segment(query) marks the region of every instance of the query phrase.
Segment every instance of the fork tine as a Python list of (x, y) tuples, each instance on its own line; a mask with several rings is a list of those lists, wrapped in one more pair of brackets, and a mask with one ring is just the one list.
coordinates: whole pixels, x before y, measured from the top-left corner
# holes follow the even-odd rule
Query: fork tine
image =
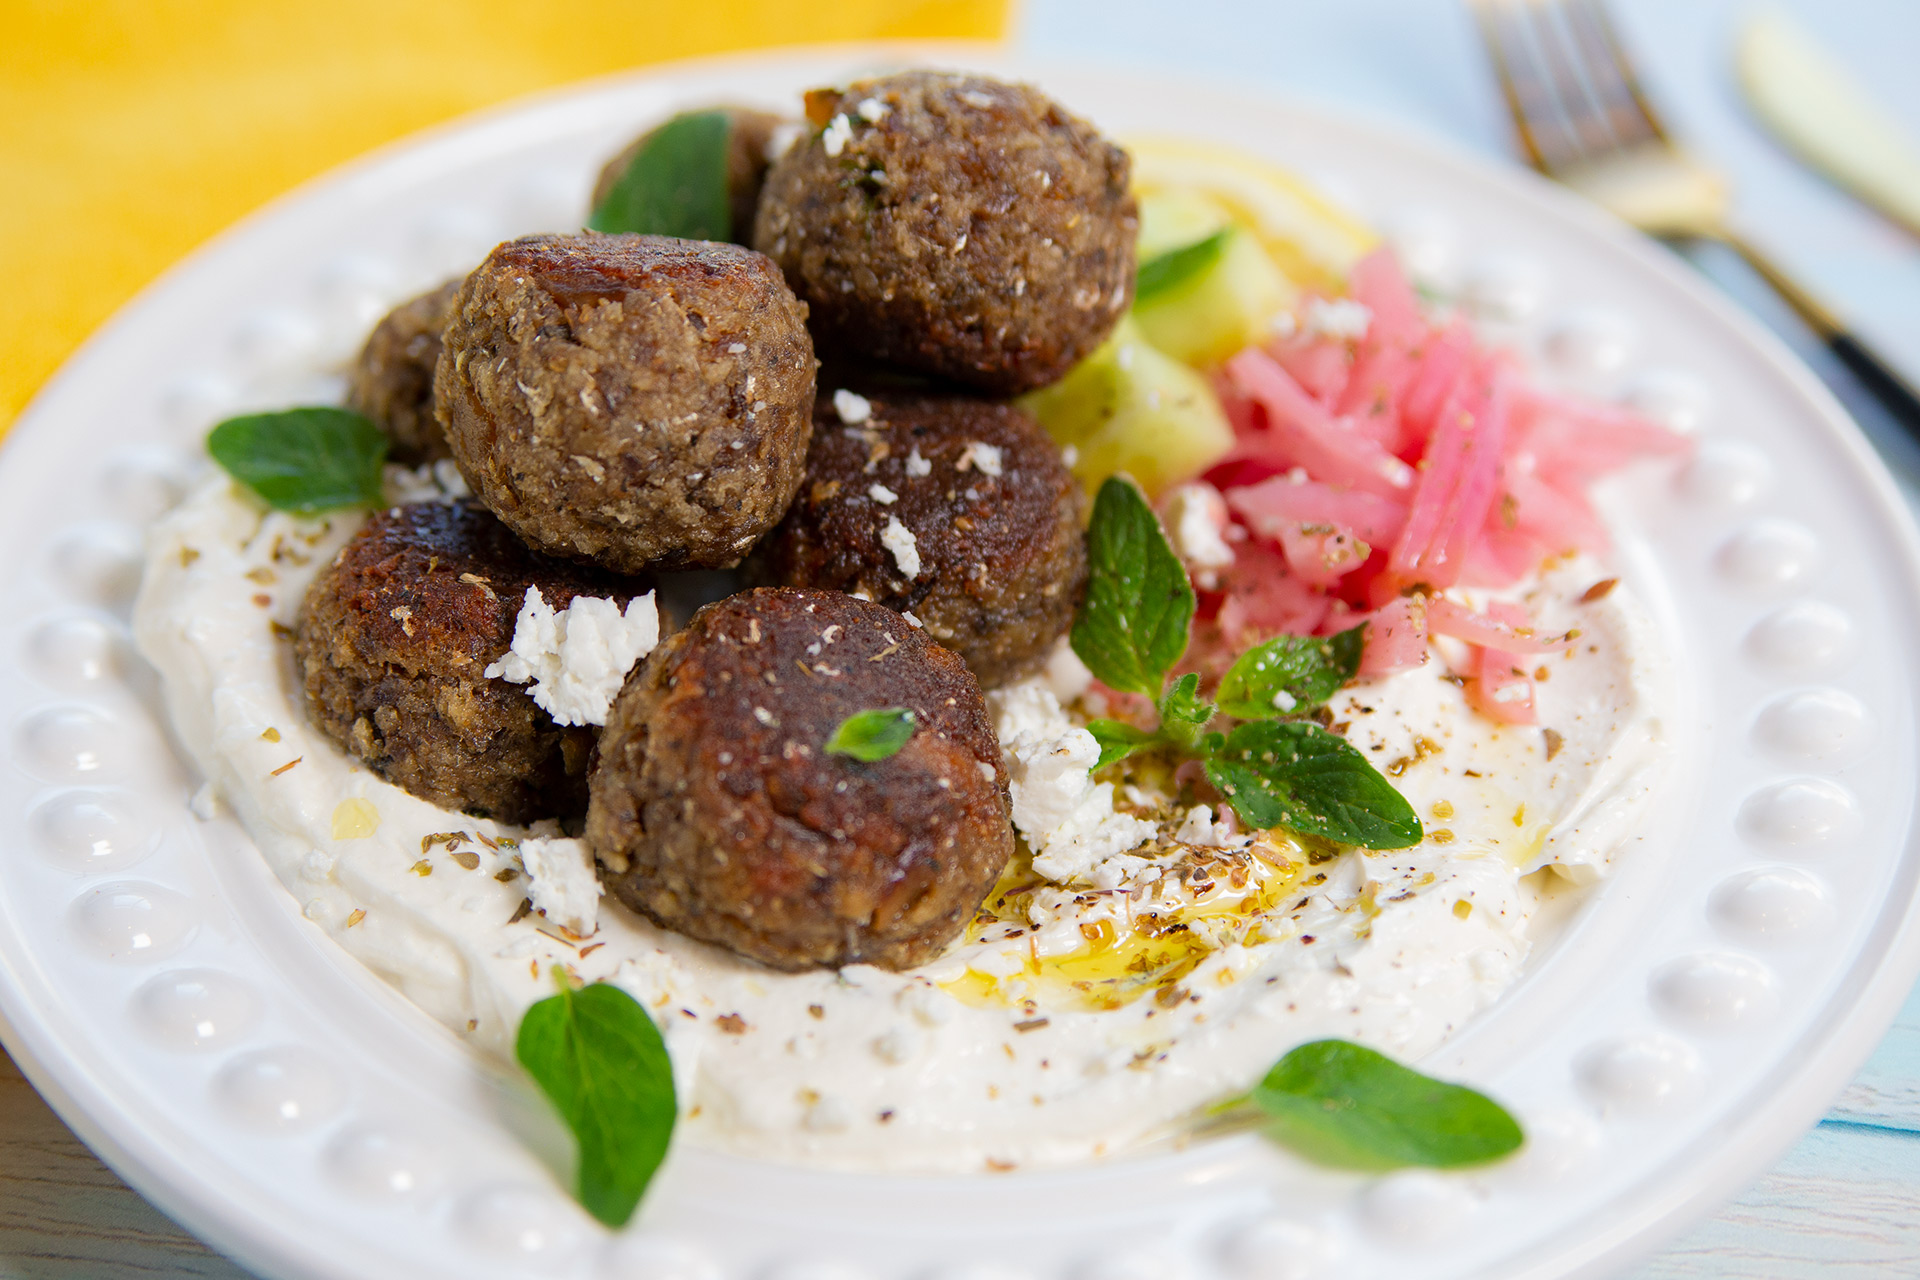
[(1564, 6), (1556, 0), (1523, 0), (1519, 7), (1528, 17), (1527, 22), (1533, 41), (1539, 46), (1557, 102), (1578, 145), (1576, 161), (1609, 151), (1617, 144), (1604, 113), (1597, 104), (1584, 75), (1580, 51), (1569, 39)]
[(1474, 0), (1472, 7), (1528, 164), (1547, 174), (1578, 157), (1578, 142), (1568, 134), (1564, 117), (1520, 24), (1512, 21), (1513, 6), (1500, 0)]
[(1640, 87), (1637, 73), (1616, 33), (1605, 6), (1598, 0), (1568, 0), (1566, 11), (1575, 46), (1580, 51), (1596, 98), (1621, 146), (1649, 140), (1669, 141), (1658, 117)]

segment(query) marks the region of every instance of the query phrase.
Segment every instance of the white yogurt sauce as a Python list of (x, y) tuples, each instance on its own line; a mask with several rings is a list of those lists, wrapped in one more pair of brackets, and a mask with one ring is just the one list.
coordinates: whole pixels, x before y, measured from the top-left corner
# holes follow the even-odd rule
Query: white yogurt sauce
[[(1077, 745), (1055, 693), (1071, 701), (1085, 685), (1069, 654), (1038, 679), (995, 696), (1037, 871), (1006, 879), (968, 935), (935, 963), (902, 975), (864, 966), (789, 976), (654, 927), (595, 894), (578, 844), (448, 812), (382, 782), (307, 723), (289, 638), (305, 586), (358, 526), (357, 517), (305, 520), (265, 511), (217, 478), (156, 528), (135, 621), (139, 647), (160, 671), (179, 736), (314, 924), (478, 1049), (507, 1058), (521, 1012), (551, 991), (550, 965), (625, 986), (660, 1022), (682, 1084), (686, 1138), (762, 1157), (858, 1168), (957, 1170), (1063, 1163), (1120, 1150), (1173, 1134), (1204, 1106), (1244, 1090), (1289, 1046), (1337, 1035), (1416, 1059), (1497, 997), (1525, 962), (1541, 866), (1581, 881), (1599, 876), (1642, 817), (1663, 752), (1664, 662), (1651, 628), (1624, 586), (1594, 604), (1576, 603), (1600, 571), (1578, 561), (1533, 584), (1527, 599), (1542, 629), (1582, 631), (1568, 651), (1538, 659), (1540, 722), (1560, 735), (1551, 759), (1542, 729), (1499, 726), (1472, 714), (1439, 655), (1420, 669), (1350, 687), (1331, 704), (1350, 741), (1386, 771), (1427, 823), (1428, 841), (1408, 851), (1349, 853), (1315, 864), (1285, 835), (1238, 836), (1214, 813), (1170, 804), (1171, 779), (1138, 776), (1118, 789), (1090, 782), (1078, 753), (1047, 774), (1044, 745)], [(1055, 833), (1033, 825), (1058, 810)]]

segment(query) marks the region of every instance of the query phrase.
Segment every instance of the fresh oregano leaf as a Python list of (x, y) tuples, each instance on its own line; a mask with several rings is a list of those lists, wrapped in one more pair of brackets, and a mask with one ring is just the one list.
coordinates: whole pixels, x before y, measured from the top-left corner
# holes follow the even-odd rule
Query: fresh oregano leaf
[(1357, 749), (1314, 723), (1265, 720), (1238, 725), (1204, 763), (1207, 775), (1249, 827), (1264, 829), (1280, 827), (1374, 850), (1410, 847), (1423, 839), (1422, 824), (1409, 804)]
[(1321, 704), (1356, 674), (1364, 642), (1365, 623), (1330, 637), (1281, 635), (1241, 654), (1222, 679), (1216, 694), (1222, 711), (1237, 718), (1251, 720), (1307, 712)]
[(1125, 723), (1108, 719), (1093, 719), (1086, 725), (1086, 729), (1099, 743), (1100, 755), (1095, 768), (1101, 768), (1124, 758), (1140, 746), (1153, 740), (1155, 735)]
[(209, 435), (206, 448), (217, 464), (273, 508), (303, 514), (359, 506), (378, 506), (383, 502), (382, 467), (390, 442), (365, 415), (336, 407), (303, 407), (283, 411), (246, 415), (221, 421)]
[(590, 229), (605, 232), (650, 234), (698, 240), (726, 241), (732, 232), (728, 177), (728, 150), (731, 120), (725, 111), (701, 111), (677, 115), (655, 130), (634, 156), (623, 173), (588, 219)]
[(915, 731), (916, 717), (912, 710), (900, 707), (861, 710), (840, 723), (824, 745), (827, 753), (847, 756), (866, 762), (874, 762), (891, 757), (904, 747)]
[(1525, 1139), (1519, 1124), (1502, 1106), (1475, 1090), (1428, 1077), (1363, 1046), (1340, 1040), (1322, 1040), (1303, 1045), (1286, 1054), (1254, 1089), (1250, 1098), (1265, 1115), (1267, 1135), (1311, 1161), (1344, 1168), (1379, 1171), (1411, 1166), (1451, 1168), (1481, 1164), (1513, 1153)]
[(1217, 712), (1214, 704), (1198, 697), (1199, 676), (1193, 672), (1182, 676), (1167, 689), (1160, 701), (1161, 735), (1190, 751), (1194, 749), (1205, 727)]
[(607, 1226), (622, 1227), (631, 1217), (666, 1152), (677, 1114), (674, 1083), (669, 1058), (659, 1031), (642, 1006), (622, 989), (602, 982), (576, 989), (561, 976), (558, 994), (535, 1003), (523, 1017), (516, 1039), (516, 1056), (571, 1128), (578, 1150), (577, 1197), (588, 1212)]
[(1203, 272), (1218, 260), (1232, 234), (1232, 228), (1223, 228), (1202, 239), (1158, 254), (1141, 264), (1137, 272), (1135, 291), (1135, 304), (1143, 302), (1172, 289)]
[(1159, 698), (1164, 674), (1185, 651), (1196, 599), (1184, 568), (1140, 489), (1129, 480), (1110, 476), (1098, 491), (1088, 535), (1089, 579), (1086, 597), (1071, 632), (1071, 647), (1097, 678), (1113, 689)]

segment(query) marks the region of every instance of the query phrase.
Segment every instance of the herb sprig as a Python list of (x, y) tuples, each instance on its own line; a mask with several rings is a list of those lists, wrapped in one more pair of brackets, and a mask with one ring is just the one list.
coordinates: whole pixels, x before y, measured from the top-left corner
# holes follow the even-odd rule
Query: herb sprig
[(847, 756), (868, 763), (884, 760), (898, 753), (913, 736), (916, 726), (916, 715), (911, 709), (900, 707), (861, 710), (849, 716), (839, 724), (827, 740), (824, 748), (827, 753)]
[[(1116, 476), (1104, 482), (1096, 498), (1089, 536), (1088, 595), (1071, 631), (1071, 647), (1097, 678), (1113, 689), (1154, 698), (1161, 723), (1152, 733), (1115, 720), (1097, 719), (1086, 726), (1101, 746), (1100, 767), (1153, 743), (1202, 759), (1208, 778), (1249, 828), (1283, 828), (1377, 850), (1419, 844), (1424, 828), (1409, 804), (1357, 749), (1307, 718), (1358, 671), (1365, 624), (1332, 637), (1280, 636), (1242, 654), (1219, 683), (1217, 704), (1198, 697), (1198, 676), (1189, 672), (1169, 684), (1166, 674), (1185, 652), (1196, 602), (1191, 582), (1143, 494), (1131, 481)], [(1207, 729), (1221, 713), (1243, 722), (1225, 733)]]
[(652, 132), (603, 199), (591, 212), (587, 226), (601, 232), (651, 234), (698, 240), (726, 241), (732, 233), (728, 175), (728, 150), (732, 121), (727, 112), (711, 110), (679, 114)]
[(578, 1151), (577, 1198), (601, 1223), (617, 1228), (628, 1222), (666, 1153), (678, 1111), (669, 1056), (658, 1029), (643, 1007), (622, 989), (603, 982), (575, 988), (558, 966), (554, 968), (558, 994), (534, 1003), (524, 1015), (516, 1037), (516, 1056), (558, 1111), (574, 1135)]
[(303, 514), (357, 506), (378, 506), (383, 502), (382, 471), (390, 441), (371, 420), (356, 412), (326, 405), (231, 417), (214, 427), (207, 440), (208, 452), (221, 467), (273, 508)]
[(1176, 288), (1202, 273), (1219, 259), (1234, 230), (1229, 227), (1217, 231), (1201, 239), (1157, 254), (1140, 265), (1137, 271), (1134, 302), (1139, 303)]
[(1525, 1134), (1513, 1116), (1491, 1098), (1470, 1088), (1429, 1077), (1363, 1046), (1335, 1038), (1304, 1044), (1284, 1055), (1248, 1095), (1214, 1108), (1216, 1114), (1239, 1115), (1257, 1124), (1269, 1139), (1318, 1164), (1377, 1173), (1412, 1166), (1448, 1169), (1484, 1164), (1511, 1154), (1523, 1144)]

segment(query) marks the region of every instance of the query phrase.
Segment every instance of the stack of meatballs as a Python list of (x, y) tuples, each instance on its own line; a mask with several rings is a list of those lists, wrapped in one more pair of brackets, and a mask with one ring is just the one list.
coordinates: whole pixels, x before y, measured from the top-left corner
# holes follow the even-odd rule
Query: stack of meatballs
[[(593, 233), (529, 236), (500, 245), (468, 276), (400, 306), (375, 329), (351, 376), (349, 403), (384, 427), (399, 461), (454, 460), (474, 497), (377, 513), (308, 592), (296, 641), (311, 717), (346, 749), (393, 783), (438, 804), (519, 825), (552, 818), (583, 834), (612, 893), (659, 924), (783, 970), (868, 963), (903, 969), (932, 957), (965, 926), (1013, 852), (1005, 769), (981, 691), (1035, 670), (1070, 624), (1086, 582), (1085, 497), (1049, 436), (1005, 398), (1055, 382), (1102, 341), (1132, 300), (1137, 222), (1125, 153), (1034, 89), (970, 75), (912, 71), (806, 95), (807, 126), (775, 157), (770, 140), (794, 133), (767, 113), (729, 107), (732, 243)], [(695, 612), (631, 673), (601, 729), (560, 726), (518, 686), (482, 674), (508, 649), (529, 586), (557, 610), (579, 595), (626, 601), (685, 569), (738, 569), (741, 591)], [(824, 749), (836, 727), (855, 712), (895, 706), (913, 711), (916, 731), (899, 753), (870, 763)], [(607, 166), (599, 191), (618, 180), (645, 137)]]

